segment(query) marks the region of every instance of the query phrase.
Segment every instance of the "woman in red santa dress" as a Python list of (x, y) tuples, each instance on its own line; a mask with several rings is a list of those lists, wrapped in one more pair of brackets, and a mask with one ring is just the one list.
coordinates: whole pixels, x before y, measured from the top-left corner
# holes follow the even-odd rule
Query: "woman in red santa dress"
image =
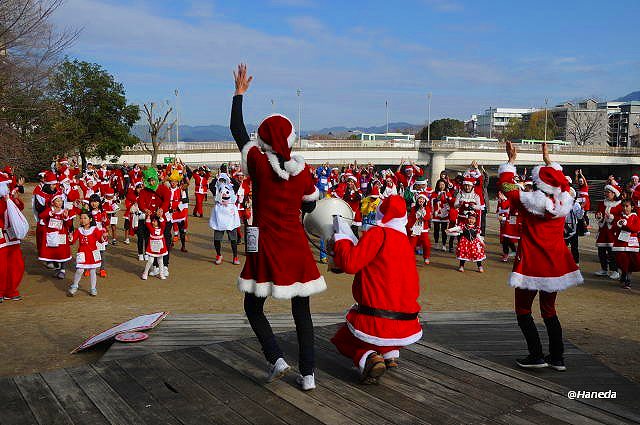
[(71, 259), (71, 250), (68, 241), (68, 237), (73, 227), (73, 219), (75, 216), (75, 207), (70, 210), (65, 209), (64, 202), (64, 194), (59, 192), (52, 197), (50, 204), (39, 216), (40, 222), (43, 226), (43, 230), (40, 234), (41, 240), (39, 246), (39, 260), (48, 263), (54, 263), (54, 276), (59, 279), (64, 279), (66, 274), (65, 267), (65, 263)]
[(367, 384), (376, 383), (385, 370), (398, 366), (399, 349), (422, 339), (422, 330), (418, 317), (420, 306), (417, 301), (420, 289), (414, 253), (406, 233), (407, 217), (405, 200), (399, 196), (390, 196), (384, 200), (377, 211), (376, 224), (364, 233), (360, 240), (356, 240), (347, 223), (342, 219), (336, 220), (336, 233), (334, 237), (335, 266), (347, 273), (355, 275), (352, 290), (356, 303), (347, 313), (345, 325), (339, 329), (331, 341), (344, 356), (351, 358), (360, 371), (360, 380)]
[(619, 198), (621, 193), (619, 186), (612, 184), (607, 184), (604, 188), (604, 200), (598, 206), (595, 216), (598, 224), (599, 230), (596, 242), (601, 269), (594, 274), (598, 276), (607, 276), (612, 279), (616, 280), (620, 277), (614, 255), (612, 249), (615, 241), (614, 230), (614, 217), (620, 213), (622, 209)]
[(511, 255), (516, 256), (516, 245), (520, 239), (522, 223), (522, 219), (518, 208), (511, 208), (511, 204), (508, 198), (500, 191), (498, 195), (499, 199), (498, 206), (499, 209), (498, 214), (500, 218), (500, 234), (503, 251), (502, 261), (506, 263)]
[(640, 230), (640, 219), (634, 210), (632, 201), (629, 198), (621, 202), (622, 211), (614, 217), (614, 243), (612, 250), (615, 255), (617, 264), (621, 273), (620, 281), (624, 289), (631, 289), (631, 273), (640, 270), (640, 265), (638, 262), (640, 247), (638, 240), (638, 233)]
[(416, 204), (412, 207), (408, 218), (407, 231), (412, 249), (415, 251), (417, 246), (422, 246), (423, 264), (430, 264), (431, 243), (429, 237), (430, 221), (432, 217), (431, 207), (428, 201), (428, 196), (424, 193), (419, 193), (416, 198)]
[[(0, 302), (5, 301), (16, 301), (22, 299), (18, 289), (24, 274), (24, 260), (20, 245), (22, 237), (26, 236), (28, 229), (25, 216), (20, 212), (24, 209), (24, 205), (22, 201), (18, 196), (16, 191), (12, 194), (10, 190), (11, 180), (6, 174), (0, 172), (0, 271)], [(18, 235), (16, 229), (19, 224), (26, 227), (22, 228), (23, 235)]]
[(354, 219), (351, 225), (352, 231), (358, 237), (359, 229), (362, 225), (362, 215), (360, 206), (362, 199), (362, 194), (358, 188), (358, 179), (353, 175), (349, 175), (347, 178), (347, 186), (344, 194), (342, 198), (351, 208), (354, 212)]
[[(542, 145), (544, 165), (533, 168), (532, 177), (537, 190), (530, 192), (521, 191), (515, 183), (516, 169), (516, 148), (511, 142), (507, 142), (507, 151), (509, 162), (499, 167), (499, 187), (509, 199), (512, 208), (519, 208), (525, 224), (522, 228), (521, 237), (512, 272), (509, 278), (509, 285), (515, 288), (515, 307), (518, 323), (526, 339), (529, 355), (525, 358), (516, 360), (519, 366), (525, 368), (539, 368), (549, 366), (557, 370), (566, 370), (563, 357), (562, 327), (556, 313), (555, 304), (557, 292), (582, 283), (583, 278), (563, 238), (565, 219), (573, 207), (573, 200), (568, 182), (559, 164), (551, 162), (546, 144)], [(531, 313), (532, 303), (537, 294), (539, 296), (540, 308), (549, 338), (549, 355), (544, 357), (537, 329)]]
[(591, 209), (591, 201), (590, 199), (588, 182), (581, 169), (577, 169), (576, 172), (576, 181), (578, 185), (577, 197), (577, 201), (581, 206), (584, 211), (584, 214), (580, 225), (583, 228), (580, 234), (585, 236), (590, 234), (589, 229), (589, 220), (588, 213)]
[(208, 167), (204, 166), (200, 166), (197, 170), (193, 175), (195, 186), (194, 193), (195, 191), (195, 199), (196, 203), (193, 212), (193, 217), (203, 217), (203, 205), (206, 198), (208, 189), (210, 174)]
[(238, 281), (238, 289), (245, 293), (244, 306), (247, 317), (262, 346), (265, 356), (271, 364), (267, 380), (278, 379), (290, 369), (276, 341), (263, 309), (266, 297), (270, 295), (277, 299), (290, 299), (299, 343), (299, 369), (302, 375), (297, 379), (303, 390), (315, 389), (314, 372), (314, 345), (313, 326), (309, 306), (309, 297), (326, 289), (326, 282), (319, 272), (310, 249), (300, 218), (300, 210), (307, 211), (313, 209), (319, 194), (303, 157), (291, 155), (291, 147), (296, 137), (292, 122), (282, 115), (271, 115), (260, 124), (257, 131), (258, 141), (251, 142), (242, 118), (242, 96), (248, 88), (252, 78), (247, 76), (245, 65), (241, 64), (234, 73), (236, 90), (233, 100), (230, 127), (235, 140), (241, 152), (243, 170), (250, 176), (252, 183), (253, 226), (248, 228), (246, 261)]
[[(32, 204), (34, 216), (36, 223), (36, 242), (38, 253), (41, 248), (40, 244), (43, 239), (44, 226), (38, 216), (50, 205), (51, 198), (58, 192), (58, 179), (55, 173), (51, 171), (47, 171), (43, 173), (42, 184), (35, 187), (33, 193)], [(47, 268), (53, 269), (55, 266), (52, 261), (46, 263)]]
[(235, 179), (237, 183), (236, 201), (236, 205), (239, 215), (241, 223), (241, 226), (237, 228), (238, 243), (243, 243), (244, 239), (244, 234), (246, 226), (252, 222), (251, 217), (251, 180), (241, 171), (237, 171)]
[[(137, 182), (134, 184), (129, 186), (124, 199), (125, 203), (124, 224), (124, 230), (125, 234), (124, 243), (128, 245), (130, 242), (130, 237), (136, 234), (140, 219), (140, 212), (137, 203), (139, 194), (143, 186), (143, 182)], [(145, 246), (139, 247), (138, 253), (143, 254)]]

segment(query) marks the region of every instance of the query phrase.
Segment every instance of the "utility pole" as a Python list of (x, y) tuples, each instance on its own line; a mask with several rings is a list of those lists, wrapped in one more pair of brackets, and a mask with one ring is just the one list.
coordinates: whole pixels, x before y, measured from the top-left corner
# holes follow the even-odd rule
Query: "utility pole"
[(301, 147), (301, 143), (302, 139), (301, 140), (302, 135), (301, 120), (301, 114), (302, 108), (301, 97), (302, 91), (301, 89), (297, 89), (296, 94), (297, 92), (298, 102), (298, 146)]
[(545, 98), (545, 117), (544, 136), (544, 140), (546, 143), (547, 139), (547, 127), (548, 117), (547, 119), (548, 113), (548, 98)]
[(385, 100), (386, 118), (386, 134), (390, 133), (389, 132), (389, 115), (388, 102), (389, 101)]
[(179, 93), (178, 89), (175, 89), (174, 94), (175, 94), (176, 106), (176, 143), (175, 156), (177, 160), (178, 153), (179, 133), (179, 102)]
[(427, 133), (427, 141), (429, 145), (431, 141), (430, 136), (430, 126), (431, 122), (430, 118), (431, 104), (432, 93), (430, 91), (427, 95), (428, 99), (428, 114)]
[(492, 138), (492, 130), (493, 114), (492, 107), (490, 107), (489, 110), (489, 138)]
[(275, 113), (275, 103), (274, 99), (272, 99), (270, 100), (272, 108), (272, 113)]

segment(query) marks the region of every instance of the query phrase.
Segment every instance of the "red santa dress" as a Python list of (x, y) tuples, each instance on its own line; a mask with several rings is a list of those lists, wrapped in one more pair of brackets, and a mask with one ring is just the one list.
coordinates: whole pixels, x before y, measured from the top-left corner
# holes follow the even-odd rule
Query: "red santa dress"
[(480, 228), (476, 225), (472, 226), (466, 223), (461, 225), (459, 230), (460, 236), (456, 249), (456, 258), (461, 261), (474, 262), (482, 261), (486, 259), (485, 250), (485, 244), (480, 235)]
[(56, 212), (52, 207), (48, 207), (39, 215), (43, 228), (39, 235), (41, 239), (39, 246), (39, 252), (38, 260), (48, 262), (65, 262), (71, 260), (71, 248), (68, 239), (69, 234), (73, 224), (73, 218), (74, 214), (62, 208)]
[(606, 199), (599, 203), (596, 213), (599, 217), (598, 222), (599, 229), (596, 241), (596, 246), (599, 248), (608, 248), (613, 247), (616, 238), (614, 234), (614, 217), (622, 213), (622, 208), (619, 200), (610, 201)]
[(153, 257), (161, 257), (168, 253), (165, 237), (164, 239), (164, 232), (166, 225), (165, 219), (160, 218), (160, 227), (153, 227), (150, 218), (148, 217), (145, 222), (145, 224), (149, 232), (149, 238), (146, 249), (146, 255)]
[(431, 244), (429, 235), (430, 225), (430, 221), (432, 217), (431, 208), (426, 194), (420, 193), (417, 198), (423, 198), (425, 202), (424, 206), (420, 208), (417, 203), (414, 207), (412, 207), (408, 218), (407, 231), (412, 249), (415, 251), (417, 246), (421, 246), (423, 250), (423, 259), (430, 259), (431, 249)]
[[(6, 196), (0, 196), (0, 271), (0, 298), (16, 298), (20, 296), (18, 289), (24, 274), (24, 260), (20, 245), (20, 240), (17, 236), (11, 222), (11, 218), (8, 211), (8, 202), (11, 201), (21, 212), (24, 208), (24, 203), (18, 198), (10, 195), (7, 200)], [(4, 187), (8, 184), (5, 176), (0, 176), (0, 182)]]
[[(259, 138), (257, 142), (249, 142), (242, 149), (242, 170), (251, 177), (252, 185), (253, 226), (258, 228), (258, 252), (248, 252), (244, 267), (238, 279), (238, 289), (243, 292), (253, 293), (257, 297), (271, 296), (278, 299), (288, 299), (298, 296), (304, 297), (324, 291), (326, 287), (324, 277), (320, 275), (299, 217), (303, 200), (313, 201), (318, 199), (319, 192), (314, 183), (310, 172), (302, 157), (293, 155), (289, 156), (289, 149), (296, 136), (288, 119), (280, 115), (273, 115), (264, 119), (259, 128)], [(274, 152), (286, 153), (289, 158), (284, 158), (284, 170), (279, 163), (279, 158)], [(289, 143), (288, 149), (282, 146), (272, 147), (265, 139), (273, 143)]]
[(335, 233), (335, 265), (348, 274), (355, 274), (352, 287), (352, 293), (356, 303), (347, 313), (346, 323), (336, 334), (331, 341), (342, 354), (350, 358), (362, 369), (368, 355), (374, 351), (388, 358), (397, 358), (399, 347), (409, 345), (421, 339), (422, 335), (422, 328), (418, 318), (420, 307), (417, 301), (419, 296), (420, 288), (414, 253), (410, 245), (406, 232), (407, 217), (404, 198), (396, 195), (385, 199), (378, 209), (376, 225), (371, 227), (358, 241), (347, 233)]
[(612, 249), (615, 255), (617, 265), (623, 273), (640, 271), (640, 265), (638, 261), (640, 246), (638, 239), (638, 233), (640, 230), (640, 219), (636, 212), (632, 212), (628, 215), (622, 212), (613, 219), (613, 233), (615, 240)]
[(102, 258), (99, 246), (104, 236), (104, 232), (95, 226), (91, 226), (87, 229), (80, 227), (74, 231), (71, 244), (77, 241), (79, 245), (76, 257), (76, 269), (95, 269), (100, 267), (102, 263)]

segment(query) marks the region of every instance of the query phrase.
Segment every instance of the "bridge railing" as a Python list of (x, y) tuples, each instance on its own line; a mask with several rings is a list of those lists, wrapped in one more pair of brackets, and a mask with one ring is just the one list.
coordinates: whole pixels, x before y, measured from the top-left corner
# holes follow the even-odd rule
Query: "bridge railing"
[[(454, 151), (459, 150), (482, 151), (505, 151), (505, 142), (477, 142), (457, 141), (435, 140), (430, 142), (424, 141), (419, 141), (419, 149), (429, 151)], [(556, 153), (565, 153), (569, 154), (574, 153), (580, 154), (619, 155), (623, 156), (630, 155), (640, 155), (640, 147), (616, 147), (604, 146), (582, 145), (556, 145), (550, 144), (549, 151)], [(540, 152), (540, 145), (516, 143), (517, 151), (528, 152)]]
[[(303, 140), (300, 145), (296, 144), (293, 148), (306, 150), (349, 149), (357, 150), (378, 149), (388, 149), (417, 150), (419, 146), (419, 142), (415, 141), (376, 141), (342, 140)], [(216, 152), (233, 151), (237, 150), (236, 142), (193, 142), (165, 143), (160, 146), (160, 152), (188, 152), (199, 151)], [(147, 152), (144, 144), (138, 144), (131, 147), (124, 148), (126, 152)], [(151, 147), (148, 143), (146, 147)]]

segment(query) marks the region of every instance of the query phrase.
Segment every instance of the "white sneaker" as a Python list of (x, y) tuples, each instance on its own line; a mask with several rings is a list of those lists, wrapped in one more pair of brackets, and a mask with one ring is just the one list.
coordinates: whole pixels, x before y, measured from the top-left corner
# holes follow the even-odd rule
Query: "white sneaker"
[(283, 358), (278, 358), (275, 364), (271, 365), (269, 371), (268, 370), (267, 382), (272, 382), (282, 377), (291, 369), (290, 367)]
[(447, 250), (446, 245), (442, 245), (441, 249), (442, 251), (446, 251)]
[(98, 295), (97, 289), (91, 289), (90, 288), (89, 295), (94, 297)]
[(131, 239), (127, 238), (123, 241), (124, 244), (128, 245), (130, 244), (130, 240)]
[(149, 272), (149, 276), (158, 276), (160, 273), (160, 268), (158, 267), (153, 267), (151, 271)]
[(165, 280), (167, 279), (168, 273), (168, 268), (163, 266), (160, 269), (160, 279)]
[(620, 273), (618, 271), (614, 271), (609, 274), (609, 278), (613, 280), (619, 280), (620, 278)]
[(608, 276), (609, 274), (609, 272), (605, 270), (600, 270), (594, 273), (597, 276)]
[(303, 391), (308, 391), (316, 388), (314, 374), (310, 374), (312, 375), (304, 375), (306, 376), (299, 375), (297, 378), (297, 382), (300, 386)]
[(139, 254), (138, 256), (138, 260), (140, 261), (144, 261), (145, 259), (143, 254)]
[(148, 278), (148, 273), (144, 273), (141, 275), (141, 279), (143, 280), (147, 280)]
[(67, 291), (67, 296), (72, 297), (76, 294), (78, 289), (77, 288), (69, 287)]
[(169, 275), (169, 271), (168, 266), (166, 267), (164, 267), (164, 274), (167, 278)]

